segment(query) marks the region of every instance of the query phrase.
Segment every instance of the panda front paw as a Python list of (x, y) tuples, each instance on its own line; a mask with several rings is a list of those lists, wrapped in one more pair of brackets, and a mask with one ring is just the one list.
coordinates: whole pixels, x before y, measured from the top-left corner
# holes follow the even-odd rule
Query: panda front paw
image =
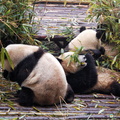
[(2, 76), (6, 79), (8, 79), (9, 73), (7, 70), (3, 70)]

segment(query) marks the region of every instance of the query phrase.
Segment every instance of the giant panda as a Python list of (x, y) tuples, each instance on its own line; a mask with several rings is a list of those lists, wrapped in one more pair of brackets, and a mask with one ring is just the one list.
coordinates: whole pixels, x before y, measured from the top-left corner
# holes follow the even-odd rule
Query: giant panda
[(74, 98), (74, 93), (70, 86), (69, 85), (66, 80), (66, 76), (64, 71), (61, 65), (56, 59), (54, 56), (49, 53), (43, 51), (40, 47), (36, 46), (19, 44), (13, 44), (9, 45), (5, 48), (7, 51), (14, 65), (14, 69), (12, 69), (7, 59), (5, 59), (5, 63), (3, 73), (3, 75), (6, 79), (9, 75), (9, 79), (14, 82), (16, 82), (21, 86), (21, 90), (18, 93), (18, 103), (23, 106), (31, 106), (35, 104), (43, 106), (56, 104), (60, 102), (60, 99), (65, 99), (66, 102), (72, 102)]
[[(120, 96), (120, 85), (118, 81), (116, 80), (120, 80), (120, 73), (115, 72), (106, 68), (100, 67), (96, 67), (94, 61), (93, 57), (91, 54), (87, 53), (85, 56), (86, 61), (83, 64), (83, 61), (80, 61), (81, 64), (76, 64), (77, 61), (73, 62), (70, 62), (71, 56), (72, 54), (72, 58), (76, 56), (74, 52), (66, 52), (62, 54), (57, 58), (63, 67), (66, 73), (68, 83), (70, 84), (72, 88), (75, 93), (79, 93), (79, 94), (83, 93), (98, 92), (108, 94), (112, 93), (113, 95)], [(78, 55), (78, 59), (80, 56), (82, 55)]]
[(96, 59), (97, 59), (102, 55), (106, 52), (105, 51), (104, 47), (101, 46), (101, 38), (103, 33), (101, 32), (103, 31), (96, 31), (92, 29), (86, 29), (83, 25), (80, 29), (80, 31), (79, 35), (72, 40), (70, 42), (65, 49), (67, 51), (76, 51), (77, 48), (83, 47), (83, 50), (88, 51), (86, 52), (92, 53), (93, 57)]

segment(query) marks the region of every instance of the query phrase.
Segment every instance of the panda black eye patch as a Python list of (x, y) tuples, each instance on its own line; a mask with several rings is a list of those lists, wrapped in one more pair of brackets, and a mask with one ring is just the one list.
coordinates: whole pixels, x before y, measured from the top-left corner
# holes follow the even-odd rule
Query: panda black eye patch
[(21, 85), (23, 81), (27, 78), (36, 65), (38, 61), (42, 56), (44, 53), (45, 52), (41, 49), (39, 49), (39, 50), (28, 56), (21, 61), (14, 69), (10, 74), (10, 80), (13, 81), (17, 81), (18, 84)]

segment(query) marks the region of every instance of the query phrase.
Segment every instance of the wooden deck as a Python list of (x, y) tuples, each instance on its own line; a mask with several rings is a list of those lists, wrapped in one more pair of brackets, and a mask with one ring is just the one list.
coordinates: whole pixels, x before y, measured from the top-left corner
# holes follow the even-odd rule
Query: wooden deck
[(85, 19), (87, 15), (87, 11), (89, 6), (87, 5), (78, 5), (80, 4), (75, 5), (69, 4), (65, 6), (63, 5), (65, 4), (53, 4), (39, 3), (38, 5), (37, 3), (35, 8), (36, 16), (35, 20), (39, 20), (40, 24), (38, 26), (38, 36), (49, 34), (54, 35), (58, 34), (57, 35), (61, 34), (61, 32), (67, 28), (72, 27), (72, 28), (76, 35), (78, 32), (78, 28), (79, 30), (80, 26), (92, 27), (96, 27), (96, 23), (90, 23)]
[(92, 95), (76, 95), (75, 98), (74, 102), (71, 104), (61, 103), (63, 104), (53, 106), (45, 107), (40, 107), (36, 106), (32, 107), (24, 107), (20, 106), (16, 103), (15, 102), (11, 102), (11, 104), (7, 104), (3, 103), (0, 105), (0, 120), (15, 120), (19, 119), (26, 120), (64, 120), (73, 119), (71, 120), (83, 119), (87, 120), (91, 119), (93, 120), (98, 119), (102, 119), (102, 120), (106, 119), (110, 119), (115, 120), (120, 119), (120, 101), (119, 99), (115, 97), (110, 95), (94, 94)]

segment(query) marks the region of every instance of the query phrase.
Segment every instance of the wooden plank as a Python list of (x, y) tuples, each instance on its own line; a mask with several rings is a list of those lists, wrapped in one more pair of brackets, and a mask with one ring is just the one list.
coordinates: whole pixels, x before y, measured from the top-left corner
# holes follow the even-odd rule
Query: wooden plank
[[(88, 8), (88, 5), (67, 5), (65, 8), (63, 4), (45, 4), (39, 3), (41, 4), (37, 4), (35, 5), (35, 9), (36, 15), (35, 20), (40, 20), (40, 25), (38, 33), (38, 36), (45, 35), (47, 30), (54, 34), (58, 35), (60, 33), (67, 27), (71, 27), (72, 25), (73, 31), (77, 31), (75, 30), (81, 27), (79, 26), (93, 27), (97, 25), (94, 23), (87, 23), (89, 22), (85, 20), (86, 16), (87, 16), (86, 12)], [(75, 32), (75, 34), (79, 34), (77, 33)]]
[[(57, 120), (68, 119), (74, 119), (72, 120), (79, 119), (112, 119), (110, 118), (116, 119), (120, 119), (120, 99), (116, 97), (111, 95), (95, 94), (87, 95), (75, 95), (75, 99), (73, 103), (69, 104), (65, 104), (63, 103), (59, 105), (55, 106), (42, 107), (38, 106), (32, 107), (25, 107), (19, 106), (15, 101), (15, 104), (12, 104), (12, 107), (5, 103), (0, 104), (0, 119), (4, 118), (5, 119), (14, 119), (14, 118), (30, 120), (37, 120), (48, 119), (52, 120), (53, 119)], [(13, 98), (11, 98), (8, 100), (12, 99), (13, 101)]]
[(49, 3), (62, 3), (65, 4), (63, 3), (67, 4), (71, 3), (72, 4), (89, 4), (90, 2), (90, 0), (36, 0), (36, 3), (44, 2)]

